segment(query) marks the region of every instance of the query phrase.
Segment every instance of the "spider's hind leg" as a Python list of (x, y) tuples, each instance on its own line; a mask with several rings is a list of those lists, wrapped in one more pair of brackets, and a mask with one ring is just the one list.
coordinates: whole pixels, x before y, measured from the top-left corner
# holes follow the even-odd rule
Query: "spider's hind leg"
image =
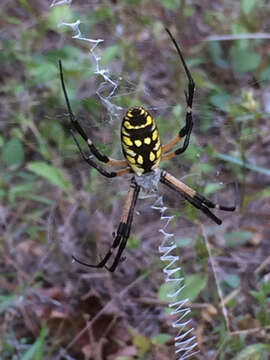
[[(129, 236), (133, 219), (133, 216), (136, 203), (139, 194), (140, 188), (135, 181), (132, 181), (129, 190), (124, 206), (120, 223), (118, 227), (117, 232), (115, 238), (111, 247), (102, 260), (96, 265), (89, 264), (82, 261), (73, 256), (73, 259), (79, 263), (85, 266), (95, 268), (100, 268), (105, 267), (109, 271), (114, 272), (118, 265), (122, 260), (121, 256), (126, 246)], [(106, 265), (109, 259), (110, 259), (116, 248), (118, 248), (115, 258), (111, 266), (107, 267)]]
[(207, 216), (213, 220), (216, 224), (221, 225), (222, 221), (208, 209), (216, 209), (226, 211), (234, 211), (236, 208), (236, 203), (232, 206), (226, 206), (214, 203), (208, 199), (203, 196), (199, 194), (194, 190), (170, 174), (163, 170), (160, 181), (167, 186), (173, 190), (178, 193), (183, 197), (190, 203), (201, 211)]

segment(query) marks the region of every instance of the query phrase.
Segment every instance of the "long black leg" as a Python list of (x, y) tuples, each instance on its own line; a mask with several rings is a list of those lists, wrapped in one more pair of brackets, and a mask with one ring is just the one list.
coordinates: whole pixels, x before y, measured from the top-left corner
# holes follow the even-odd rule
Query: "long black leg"
[(188, 92), (185, 91), (185, 95), (187, 104), (186, 117), (186, 123), (184, 127), (180, 130), (178, 136), (179, 140), (179, 142), (181, 138), (185, 137), (185, 139), (183, 145), (172, 153), (175, 155), (177, 155), (184, 152), (187, 148), (189, 144), (190, 136), (192, 131), (193, 125), (192, 113), (193, 95), (194, 97), (195, 84), (190, 72), (187, 66), (181, 51), (176, 41), (171, 33), (169, 29), (165, 28), (170, 38), (174, 45), (179, 56), (183, 66), (188, 79)]
[(73, 130), (76, 130), (85, 141), (87, 144), (92, 154), (100, 161), (112, 166), (118, 166), (127, 165), (127, 164), (126, 160), (115, 160), (108, 157), (100, 152), (93, 143), (92, 141), (87, 135), (77, 120), (73, 113), (69, 100), (67, 92), (65, 85), (63, 72), (62, 63), (60, 59), (59, 62), (59, 68), (62, 88), (64, 95), (69, 115), (71, 125)]
[[(139, 194), (140, 188), (134, 180), (130, 186), (130, 188), (125, 203), (120, 223), (118, 227), (116, 236), (111, 247), (102, 260), (96, 265), (88, 264), (79, 260), (73, 256), (74, 260), (83, 265), (94, 268), (101, 268), (105, 266), (108, 271), (114, 272), (116, 268), (121, 260), (121, 256), (126, 246), (127, 241), (129, 237), (130, 232), (133, 218), (134, 211), (137, 199)], [(117, 247), (119, 247), (115, 258), (112, 265), (109, 267), (106, 266), (107, 261), (108, 261)]]
[(108, 171), (106, 170), (94, 161), (92, 159), (92, 155), (86, 155), (83, 151), (77, 139), (73, 130), (71, 128), (70, 130), (71, 134), (79, 150), (84, 161), (86, 161), (90, 166), (95, 168), (100, 174), (106, 177), (111, 178), (118, 176), (122, 176), (123, 175), (131, 172), (132, 171), (129, 167), (115, 171)]
[(189, 187), (185, 184), (167, 172), (163, 171), (161, 175), (160, 181), (167, 186), (181, 195), (195, 207), (202, 211), (205, 215), (212, 219), (212, 220), (220, 226), (223, 222), (211, 212), (209, 208), (217, 209), (225, 211), (233, 211), (236, 209), (236, 205), (232, 206), (225, 206), (213, 203), (213, 202), (207, 199), (203, 196), (199, 194), (194, 190)]
[(115, 258), (112, 265), (108, 269), (107, 267), (105, 268), (113, 273), (121, 260), (121, 256), (126, 246), (129, 236), (133, 219), (134, 211), (137, 199), (139, 194), (140, 188), (135, 182), (135, 187), (136, 185), (134, 193), (128, 214), (126, 229), (124, 229), (124, 234), (122, 240), (120, 244)]

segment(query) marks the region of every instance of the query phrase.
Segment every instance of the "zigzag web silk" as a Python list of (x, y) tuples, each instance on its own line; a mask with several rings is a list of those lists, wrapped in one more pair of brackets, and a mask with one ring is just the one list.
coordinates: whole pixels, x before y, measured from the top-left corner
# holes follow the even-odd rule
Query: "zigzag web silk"
[[(163, 269), (165, 277), (165, 282), (172, 285), (173, 292), (168, 292), (167, 297), (174, 300), (169, 303), (169, 308), (172, 309), (171, 315), (177, 315), (178, 319), (172, 322), (172, 327), (179, 330), (174, 338), (175, 344), (175, 353), (179, 360), (187, 359), (198, 353), (196, 349), (198, 344), (196, 338), (193, 334), (193, 328), (187, 329), (192, 319), (186, 320), (184, 319), (191, 311), (187, 304), (189, 299), (174, 301), (185, 287), (183, 277), (177, 277), (177, 273), (182, 269), (174, 263), (179, 263), (179, 256), (172, 255), (173, 250), (177, 247), (173, 238), (174, 234), (169, 233), (165, 230), (174, 216), (166, 216), (165, 213), (168, 208), (164, 205), (162, 196), (155, 195), (145, 195), (145, 197), (154, 197), (155, 201), (151, 208), (160, 212), (160, 219), (166, 221), (164, 226), (159, 231), (163, 237), (159, 250), (161, 261), (168, 263)], [(111, 119), (114, 116), (120, 116), (122, 108), (112, 103), (111, 100), (117, 90), (118, 84), (111, 79), (109, 69), (104, 69), (100, 67), (100, 62), (101, 58), (97, 52), (98, 46), (105, 40), (101, 39), (94, 39), (83, 37), (79, 28), (80, 24), (80, 20), (72, 23), (62, 22), (58, 25), (59, 27), (66, 26), (71, 28), (74, 34), (72, 38), (87, 42), (91, 44), (90, 49), (91, 61), (95, 68), (94, 74), (102, 76), (104, 81), (99, 86), (96, 92), (104, 106), (105, 106)], [(72, 0), (53, 0), (50, 7), (65, 5), (71, 5)], [(111, 85), (111, 90), (108, 96), (103, 95), (102, 91)], [(156, 179), (152, 179), (153, 187), (152, 191), (156, 190)]]
[[(80, 24), (80, 19), (72, 23), (62, 22), (57, 26), (59, 27), (66, 26), (71, 28), (74, 34), (72, 38), (87, 42), (93, 45), (89, 49), (91, 57), (91, 61), (95, 68), (94, 74), (103, 76), (104, 81), (99, 86), (96, 92), (101, 101), (106, 108), (111, 120), (113, 116), (120, 116), (122, 109), (123, 108), (114, 104), (110, 101), (114, 95), (118, 86), (116, 82), (112, 80), (110, 74), (109, 69), (100, 67), (100, 62), (101, 58), (98, 53), (98, 45), (104, 41), (103, 39), (94, 39), (83, 37), (81, 32), (79, 28)], [(54, 0), (50, 6), (51, 7), (65, 5), (71, 5), (72, 0), (62, 0), (58, 1)], [(111, 90), (108, 96), (103, 95), (103, 91), (107, 88), (108, 84), (111, 88)]]
[(193, 320), (191, 319), (185, 320), (185, 318), (191, 311), (188, 305), (188, 298), (179, 300), (177, 302), (177, 298), (185, 287), (184, 282), (184, 277), (178, 277), (182, 267), (177, 266), (177, 262), (179, 265), (179, 256), (174, 255), (173, 252), (177, 247), (173, 238), (174, 234), (167, 231), (168, 224), (174, 219), (174, 216), (169, 216), (165, 214), (168, 209), (164, 204), (162, 195), (148, 195), (155, 198), (152, 209), (159, 211), (161, 221), (165, 221), (164, 226), (158, 230), (162, 234), (163, 238), (159, 247), (160, 260), (168, 264), (163, 267), (163, 271), (165, 278), (165, 282), (170, 284), (171, 292), (170, 290), (167, 294), (168, 299), (171, 299), (168, 306), (172, 310), (170, 314), (178, 316), (176, 320), (172, 322), (172, 327), (179, 330), (174, 338), (175, 352), (178, 360), (182, 360), (190, 358), (200, 352), (196, 349), (198, 344), (195, 335), (193, 335), (194, 328), (187, 328)]

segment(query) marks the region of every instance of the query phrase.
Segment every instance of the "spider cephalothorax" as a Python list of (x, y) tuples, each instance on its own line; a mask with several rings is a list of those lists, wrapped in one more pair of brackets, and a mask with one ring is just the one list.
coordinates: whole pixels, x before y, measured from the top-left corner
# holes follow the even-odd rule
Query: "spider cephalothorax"
[[(63, 91), (69, 114), (71, 125), (71, 133), (83, 158), (90, 166), (95, 168), (103, 176), (110, 178), (130, 173), (135, 174), (132, 178), (129, 190), (125, 202), (120, 222), (111, 247), (103, 259), (96, 265), (88, 264), (72, 257), (78, 262), (86, 266), (96, 268), (106, 267), (109, 271), (114, 271), (119, 263), (130, 233), (134, 210), (141, 187), (150, 186), (156, 186), (159, 181), (183, 197), (219, 225), (223, 222), (208, 209), (215, 209), (227, 211), (234, 211), (236, 206), (224, 206), (214, 203), (198, 193), (187, 185), (159, 167), (161, 161), (170, 159), (182, 153), (187, 149), (193, 125), (192, 114), (192, 107), (195, 84), (178, 45), (169, 30), (166, 30), (175, 47), (188, 79), (188, 90), (185, 94), (186, 100), (186, 112), (185, 125), (171, 141), (162, 146), (158, 130), (154, 119), (147, 110), (142, 107), (135, 107), (128, 110), (123, 119), (121, 129), (121, 140), (122, 148), (125, 159), (121, 160), (117, 160), (110, 158), (99, 151), (91, 140), (87, 135), (73, 114), (66, 91), (61, 61), (59, 59), (60, 74)], [(83, 151), (75, 136), (75, 130), (84, 139), (91, 153), (87, 156)], [(93, 156), (99, 161), (111, 166), (120, 167), (120, 169), (115, 171), (109, 171), (98, 164), (93, 158)], [(117, 253), (110, 267), (105, 266), (116, 248)], [(172, 150), (183, 139), (183, 145), (176, 149)]]

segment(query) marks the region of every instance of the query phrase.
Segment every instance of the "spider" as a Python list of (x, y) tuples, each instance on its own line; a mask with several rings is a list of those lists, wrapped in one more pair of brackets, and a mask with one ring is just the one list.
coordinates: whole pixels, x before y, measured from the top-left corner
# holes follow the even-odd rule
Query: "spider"
[[(126, 113), (122, 121), (121, 130), (121, 142), (123, 154), (125, 159), (121, 160), (116, 160), (109, 157), (100, 152), (85, 132), (73, 113), (70, 104), (65, 85), (62, 64), (59, 59), (59, 68), (62, 88), (71, 124), (70, 132), (84, 161), (97, 170), (102, 175), (108, 178), (111, 178), (130, 173), (134, 175), (131, 180), (129, 190), (124, 205), (120, 222), (112, 244), (110, 248), (102, 260), (97, 264), (88, 264), (72, 256), (74, 260), (83, 265), (93, 268), (105, 268), (111, 272), (114, 272), (118, 265), (123, 259), (121, 256), (125, 248), (130, 234), (134, 210), (141, 187), (144, 187), (146, 178), (148, 177), (157, 183), (159, 181), (180, 195), (217, 224), (221, 225), (222, 221), (208, 209), (216, 209), (226, 211), (234, 211), (237, 206), (225, 206), (214, 203), (208, 199), (201, 195), (166, 171), (159, 168), (160, 161), (171, 159), (180, 154), (184, 153), (188, 147), (193, 125), (192, 112), (192, 108), (195, 83), (187, 66), (181, 51), (176, 41), (170, 31), (166, 28), (167, 33), (175, 48), (188, 80), (188, 91), (185, 91), (186, 105), (186, 112), (185, 125), (172, 140), (165, 145), (161, 145), (161, 141), (155, 120), (147, 110), (142, 107), (134, 107), (129, 109)], [(76, 137), (75, 132), (79, 133), (87, 144), (91, 154), (85, 154), (80, 145)], [(95, 158), (101, 162), (113, 167), (118, 167), (121, 169), (114, 171), (109, 171), (92, 159)], [(117, 251), (111, 266), (106, 265), (108, 261), (116, 250)], [(182, 146), (172, 150), (183, 138), (184, 140)]]

